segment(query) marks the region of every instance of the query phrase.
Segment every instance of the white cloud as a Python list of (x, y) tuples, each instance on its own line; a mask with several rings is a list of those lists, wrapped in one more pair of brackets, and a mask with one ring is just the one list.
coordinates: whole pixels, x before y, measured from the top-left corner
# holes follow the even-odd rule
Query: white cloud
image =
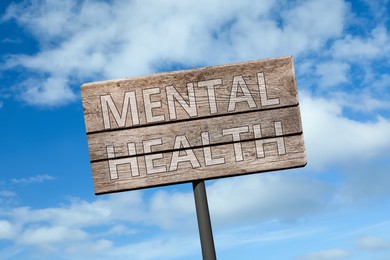
[(215, 240), (219, 241), (218, 248), (224, 248), (229, 249), (236, 247), (240, 247), (241, 245), (256, 244), (258, 245), (276, 241), (279, 243), (284, 240), (292, 240), (316, 235), (321, 229), (304, 226), (285, 228), (279, 228), (275, 230), (271, 230), (270, 223), (265, 224), (263, 223), (259, 224), (257, 223), (253, 225), (242, 225), (237, 228), (229, 228), (228, 230), (224, 230), (224, 232), (218, 232), (219, 228), (215, 228)]
[(310, 253), (304, 256), (297, 258), (300, 260), (333, 260), (344, 259), (349, 258), (350, 254), (349, 252), (343, 249), (326, 249), (328, 250), (324, 250)]
[(339, 86), (344, 83), (348, 83), (349, 81), (348, 75), (350, 70), (350, 65), (346, 63), (333, 61), (331, 62), (327, 62), (321, 63), (316, 66), (316, 74), (320, 76), (319, 85), (321, 87), (335, 87)]
[[(327, 205), (328, 201), (324, 199), (330, 195), (333, 191), (331, 186), (316, 180), (304, 177), (300, 175), (289, 174), (286, 172), (276, 172), (267, 174), (258, 174), (242, 177), (224, 179), (211, 182), (207, 187), (208, 200), (213, 222), (220, 227), (232, 225), (239, 223), (251, 223), (261, 221), (293, 221), (314, 213), (322, 211)], [(153, 194), (145, 213), (145, 223), (154, 224), (164, 229), (171, 230), (196, 230), (194, 197), (192, 192), (172, 192), (160, 191)]]
[[(197, 237), (193, 236), (187, 236), (183, 237), (179, 236), (171, 237), (162, 236), (155, 239), (151, 239), (147, 241), (143, 241), (132, 243), (127, 244), (122, 246), (118, 246), (113, 250), (108, 250), (101, 254), (103, 256), (99, 259), (137, 259), (141, 260), (160, 259), (185, 259), (187, 255), (191, 255), (198, 251), (200, 253), (200, 247), (199, 242)], [(83, 259), (82, 257), (75, 255), (79, 259)]]
[(365, 237), (360, 237), (357, 241), (357, 245), (360, 249), (369, 250), (383, 250), (390, 249), (390, 241), (385, 240), (385, 239), (373, 236), (363, 236)]
[(108, 250), (112, 250), (113, 246), (113, 242), (109, 240), (103, 239), (87, 243), (82, 243), (69, 246), (66, 250), (68, 253), (77, 255), (84, 254), (96, 255), (98, 253), (102, 251)]
[(71, 85), (79, 85), (86, 80), (96, 80), (144, 74), (167, 69), (173, 64), (189, 66), (209, 65), (293, 54), (298, 55), (319, 50), (328, 40), (338, 36), (342, 33), (345, 23), (344, 17), (348, 10), (347, 4), (340, 0), (299, 1), (281, 6), (277, 0), (271, 0), (254, 3), (250, 1), (190, 1), (140, 2), (114, 1), (110, 4), (90, 1), (61, 3), (57, 1), (46, 0), (34, 1), (30, 4), (11, 4), (2, 20), (14, 20), (33, 34), (40, 43), (40, 51), (32, 55), (13, 55), (7, 61), (5, 67), (9, 69), (20, 66), (31, 72), (33, 80), (24, 81), (18, 88), (22, 91), (21, 96), (24, 101), (33, 105), (48, 106), (62, 105), (74, 100), (76, 95)]
[(65, 104), (70, 102), (74, 100), (77, 96), (68, 86), (67, 79), (60, 77), (55, 76), (40, 80), (27, 80), (21, 83), (22, 90), (21, 95), (21, 99), (27, 103), (32, 105), (43, 106), (57, 106)]
[(53, 226), (51, 227), (43, 227), (29, 228), (22, 233), (18, 239), (19, 243), (31, 245), (43, 245), (62, 242), (67, 241), (75, 241), (82, 240), (86, 239), (87, 235), (84, 231), (77, 229), (71, 229), (66, 227), (60, 226)]
[[(180, 259), (199, 250), (195, 214), (194, 201), (192, 192), (162, 191), (150, 194), (150, 198), (144, 197), (142, 192), (135, 191), (103, 196), (91, 202), (75, 199), (68, 204), (60, 207), (35, 210), (27, 208), (4, 209), (0, 214), (10, 219), (7, 223), (13, 223), (20, 228), (8, 237), (20, 245), (31, 245), (49, 252), (64, 252), (73, 259), (84, 259), (93, 255), (95, 259), (114, 259), (119, 258), (154, 259), (168, 257)], [(223, 248), (231, 248), (239, 244), (250, 244), (269, 241), (294, 239), (312, 234), (315, 230), (304, 228), (285, 230), (278, 229), (273, 231), (268, 224), (286, 220), (290, 222), (299, 219), (305, 219), (329, 207), (329, 200), (333, 195), (335, 190), (330, 186), (320, 181), (304, 177), (298, 173), (276, 172), (214, 181), (207, 186), (211, 216), (218, 239)], [(341, 254), (334, 251), (312, 253), (309, 257), (323, 256), (319, 259), (342, 259)], [(154, 228), (153, 237), (138, 239), (134, 242), (134, 236), (141, 238), (148, 227)], [(125, 235), (129, 242), (124, 245), (107, 239)], [(267, 222), (267, 233), (251, 224)], [(225, 231), (227, 230), (238, 226), (241, 230)], [(243, 229), (250, 229), (253, 235), (249, 235)], [(161, 228), (167, 236), (160, 235)]]
[(384, 0), (377, 2), (378, 1), (364, 0), (362, 1), (368, 6), (371, 13), (371, 18), (376, 20), (378, 22), (382, 22), (387, 19), (388, 9), (386, 8), (388, 5), (389, 1), (388, 0)]
[[(55, 255), (61, 251), (62, 257), (69, 257), (73, 259), (85, 259), (93, 256), (94, 259), (117, 259), (121, 258), (138, 259), (157, 259), (178, 257), (179, 259), (198, 250), (198, 238), (182, 229), (182, 222), (186, 223), (188, 216), (186, 214), (187, 208), (194, 204), (193, 199), (189, 201), (191, 193), (185, 194), (183, 201), (177, 193), (173, 193), (168, 196), (161, 193), (154, 194), (150, 201), (141, 197), (142, 192), (130, 192), (104, 196), (92, 202), (73, 200), (69, 206), (64, 205), (61, 207), (36, 210), (25, 208), (4, 209), (0, 211), (0, 216), (5, 216), (11, 220), (0, 221), (0, 239), (12, 240), (20, 249), (24, 246), (32, 246), (42, 251), (48, 256)], [(136, 223), (138, 228), (147, 227), (158, 225), (162, 228), (166, 228), (166, 222), (165, 217), (169, 218), (176, 215), (180, 217), (174, 219), (176, 226), (169, 226), (170, 231), (183, 232), (183, 237), (164, 231), (168, 235), (160, 236), (158, 228), (153, 231), (155, 239), (141, 237), (138, 230), (129, 228)], [(105, 237), (125, 236), (128, 242), (115, 244)], [(171, 210), (171, 214), (164, 214), (164, 208)], [(194, 226), (196, 226), (196, 218), (192, 208)], [(163, 217), (159, 216), (159, 209), (163, 213)], [(132, 236), (138, 236), (135, 243)], [(168, 201), (160, 200), (167, 197)], [(18, 231), (14, 228), (18, 226)]]
[(315, 50), (322, 46), (327, 40), (340, 35), (343, 31), (345, 23), (345, 18), (348, 11), (348, 5), (343, 1), (333, 0), (329, 1), (315, 0), (313, 1), (302, 1), (301, 4), (285, 13), (286, 31), (291, 35), (291, 41), (285, 42), (288, 44), (295, 44), (298, 42), (305, 41), (305, 43), (301, 45), (303, 51), (305, 47), (314, 50)]
[(21, 178), (15, 179), (17, 178), (10, 180), (13, 182), (11, 183), (20, 184), (24, 184), (37, 183), (41, 183), (45, 181), (50, 181), (56, 179), (52, 176), (47, 174), (42, 174), (44, 175), (39, 175), (26, 178)]
[(332, 49), (334, 57), (340, 59), (357, 60), (364, 63), (368, 59), (378, 59), (388, 57), (390, 54), (390, 37), (386, 27), (382, 26), (378, 26), (372, 30), (371, 34), (368, 38), (364, 38), (360, 36), (347, 35), (343, 39), (337, 40), (334, 44)]
[(309, 214), (313, 214), (325, 208), (327, 201), (323, 198), (332, 192), (332, 188), (324, 183), (311, 179), (285, 172), (279, 172), (275, 173), (269, 173), (221, 180), (215, 182), (208, 187), (207, 191), (209, 199), (210, 211), (214, 220), (217, 225), (235, 224), (239, 221), (248, 223), (252, 222), (277, 220), (282, 221), (290, 221), (303, 218)]
[[(57, 252), (66, 250), (68, 254), (79, 259), (92, 254), (103, 259), (121, 257), (132, 257), (136, 259), (154, 259), (166, 256), (181, 258), (185, 255), (191, 254), (199, 250), (198, 245), (197, 228), (194, 200), (192, 191), (184, 192), (173, 191), (169, 192), (162, 190), (147, 198), (142, 196), (142, 192), (135, 191), (104, 196), (90, 202), (74, 199), (69, 204), (54, 208), (36, 209), (24, 208), (4, 209), (0, 214), (6, 217), (20, 229), (10, 239), (21, 245), (31, 245), (49, 252)], [(307, 217), (307, 215), (320, 210), (325, 206), (324, 196), (328, 196), (329, 186), (316, 181), (283, 173), (283, 177), (277, 173), (271, 173), (214, 181), (207, 187), (209, 202), (213, 221), (217, 229), (223, 227), (234, 226), (238, 223), (257, 223), (259, 220), (269, 222), (281, 220), (293, 220)], [(260, 241), (287, 239), (301, 235), (306, 232), (269, 232), (264, 236), (254, 236), (240, 242), (245, 244)], [(125, 236), (129, 238), (142, 235), (142, 230), (149, 227), (155, 228), (155, 235), (152, 239), (130, 242), (126, 245), (118, 245), (106, 239), (110, 237)], [(225, 245), (234, 242), (228, 237), (222, 235), (221, 240)], [(163, 237), (159, 235), (161, 230), (168, 235)]]
[(0, 41), (1, 43), (14, 44), (20, 44), (22, 41), (20, 39), (4, 38)]
[(376, 80), (372, 82), (374, 85), (373, 87), (378, 91), (383, 92), (387, 89), (390, 88), (390, 74), (381, 74)]
[[(16, 205), (17, 203), (18, 196), (17, 195), (14, 191), (8, 190), (0, 190), (0, 204), (1, 206), (10, 205)], [(0, 184), (1, 186), (1, 182)]]
[(305, 92), (301, 92), (300, 96), (301, 100), (301, 108), (304, 134), (308, 160), (307, 170), (315, 170), (319, 172), (336, 166), (339, 172), (338, 174), (342, 179), (333, 195), (331, 203), (337, 207), (360, 203), (363, 201), (388, 197), (389, 194), (390, 176), (386, 173), (390, 171), (386, 156), (390, 151), (390, 120), (379, 116), (373, 119), (360, 121), (356, 119), (348, 118), (344, 113), (344, 109), (350, 107), (354, 107), (357, 102), (355, 99), (347, 100), (340, 98), (327, 99), (310, 95)]
[(139, 223), (143, 221), (146, 213), (143, 203), (142, 193), (134, 191), (135, 192), (117, 194), (103, 197), (91, 202), (75, 199), (69, 205), (65, 205), (61, 207), (32, 210), (28, 208), (17, 208), (13, 210), (11, 214), (19, 223), (26, 224), (38, 222), (47, 222), (54, 226), (62, 226), (72, 228), (82, 228), (105, 224), (117, 221), (122, 221)]
[(116, 225), (115, 225), (107, 231), (100, 234), (99, 235), (103, 237), (109, 236), (113, 236), (113, 235), (117, 236), (126, 235), (131, 235), (136, 234), (139, 232), (135, 229), (132, 229), (122, 224), (118, 224)]
[(390, 150), (390, 120), (378, 116), (375, 121), (369, 122), (362, 122), (347, 118), (343, 114), (343, 106), (337, 102), (337, 99), (332, 100), (319, 97), (314, 97), (302, 91), (300, 97), (301, 101), (302, 117), (309, 167), (318, 168), (334, 164), (346, 164), (355, 160), (363, 161), (374, 158), (375, 156), (385, 154)]
[(193, 222), (191, 218), (195, 213), (195, 209), (194, 198), (192, 193), (188, 193), (178, 192), (168, 193), (165, 191), (158, 191), (152, 196), (150, 203), (149, 213), (151, 217), (150, 221), (157, 224), (163, 228), (169, 229), (176, 228), (179, 226), (184, 227), (191, 227)]
[[(357, 94), (337, 93), (334, 97), (340, 105), (344, 106), (351, 109), (356, 112), (362, 113), (362, 115), (369, 113), (373, 114), (377, 114), (377, 112), (381, 110), (384, 111), (389, 110), (390, 104), (387, 100), (387, 96), (390, 96), (384, 91), (372, 89), (374, 90), (371, 90), (376, 93), (361, 93)], [(375, 81), (374, 83), (369, 87), (374, 87)], [(378, 96), (380, 98), (373, 97), (372, 95)], [(378, 81), (378, 85), (383, 83), (379, 82)]]
[(5, 190), (1, 190), (0, 193), (0, 197), (15, 197), (18, 195), (13, 191)]
[(0, 218), (0, 240), (5, 239), (11, 239), (15, 237), (17, 231), (16, 229), (10, 222), (6, 220), (1, 220)]

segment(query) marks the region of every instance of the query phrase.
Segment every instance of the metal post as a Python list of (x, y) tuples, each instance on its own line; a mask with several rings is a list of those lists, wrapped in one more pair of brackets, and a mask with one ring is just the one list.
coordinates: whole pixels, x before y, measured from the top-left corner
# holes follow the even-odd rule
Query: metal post
[(197, 180), (192, 182), (195, 201), (199, 232), (200, 236), (202, 252), (203, 260), (216, 260), (216, 256), (214, 244), (211, 224), (208, 205), (207, 198), (204, 181), (202, 180)]

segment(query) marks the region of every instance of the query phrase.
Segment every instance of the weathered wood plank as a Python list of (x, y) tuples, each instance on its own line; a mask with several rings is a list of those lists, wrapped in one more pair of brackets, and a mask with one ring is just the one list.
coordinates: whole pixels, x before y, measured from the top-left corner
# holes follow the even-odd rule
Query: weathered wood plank
[[(201, 179), (209, 179), (254, 173), (280, 169), (285, 169), (304, 166), (306, 162), (303, 134), (291, 136), (283, 137), (274, 140), (268, 139), (262, 141), (274, 141), (270, 143), (262, 144), (255, 141), (246, 141), (239, 143), (240, 149), (237, 149), (234, 144), (224, 144), (211, 147), (211, 155), (203, 148), (190, 149), (185, 151), (177, 152), (166, 152), (145, 156), (132, 157), (136, 160), (138, 171), (131, 170), (130, 161), (119, 161), (123, 159), (95, 162), (92, 163), (93, 177), (95, 188), (95, 193), (99, 194), (157, 186), (184, 182)], [(210, 164), (211, 159), (216, 164)], [(263, 148), (264, 154), (260, 154)], [(156, 173), (150, 173), (152, 169)]]
[(257, 138), (268, 138), (276, 136), (275, 121), (280, 122), (283, 135), (300, 134), (302, 130), (300, 117), (299, 106), (263, 111), (254, 111), (243, 114), (226, 115), (219, 117), (157, 125), (128, 129), (119, 131), (103, 132), (88, 135), (89, 148), (91, 161), (108, 159), (107, 150), (107, 146), (113, 146), (113, 150), (116, 157), (129, 156), (128, 144), (133, 142), (137, 156), (145, 153), (145, 147), (148, 148), (148, 140), (152, 140), (161, 139), (161, 145), (155, 145), (151, 148), (151, 152), (159, 152), (174, 149), (174, 143), (178, 136), (185, 136), (188, 142), (191, 147), (197, 147), (224, 143), (233, 142), (232, 134), (226, 134), (228, 129), (243, 127), (247, 127), (247, 131), (244, 129), (240, 136), (241, 141), (256, 139), (254, 132), (258, 130), (254, 125), (260, 125), (260, 137), (257, 133)]
[(87, 133), (109, 130), (126, 127), (139, 126), (179, 120), (229, 114), (238, 112), (289, 106), (298, 104), (292, 57), (282, 57), (284, 58), (271, 59), (219, 66), (138, 77), (85, 84), (82, 87), (82, 94)]
[(208, 179), (305, 166), (306, 162), (305, 151), (292, 57), (278, 58), (196, 69), (84, 84), (82, 88), (82, 95), (92, 170), (96, 194), (115, 192), (170, 184), (203, 179)]

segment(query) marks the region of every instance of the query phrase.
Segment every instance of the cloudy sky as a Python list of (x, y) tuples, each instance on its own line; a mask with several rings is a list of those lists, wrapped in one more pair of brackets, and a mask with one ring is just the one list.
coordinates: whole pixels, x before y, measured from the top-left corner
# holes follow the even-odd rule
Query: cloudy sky
[(390, 259), (390, 6), (388, 0), (304, 0), (224, 1), (220, 0), (158, 1), (111, 1), (43, 0), (21, 1), (0, 0), (0, 259), (202, 259), (191, 183), (99, 196), (94, 195), (79, 85), (86, 82), (290, 55), (294, 57), (308, 161), (306, 168), (237, 177), (206, 182), (218, 259), (293, 259), (297, 260)]

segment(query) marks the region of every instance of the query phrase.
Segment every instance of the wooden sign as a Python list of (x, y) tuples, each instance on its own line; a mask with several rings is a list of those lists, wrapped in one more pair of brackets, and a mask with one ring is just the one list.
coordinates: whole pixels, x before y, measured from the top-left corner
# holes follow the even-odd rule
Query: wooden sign
[(84, 84), (82, 88), (82, 95), (94, 185), (96, 194), (108, 193), (205, 179), (209, 179), (305, 166), (306, 160), (299, 106), (292, 57), (278, 58), (174, 72)]

